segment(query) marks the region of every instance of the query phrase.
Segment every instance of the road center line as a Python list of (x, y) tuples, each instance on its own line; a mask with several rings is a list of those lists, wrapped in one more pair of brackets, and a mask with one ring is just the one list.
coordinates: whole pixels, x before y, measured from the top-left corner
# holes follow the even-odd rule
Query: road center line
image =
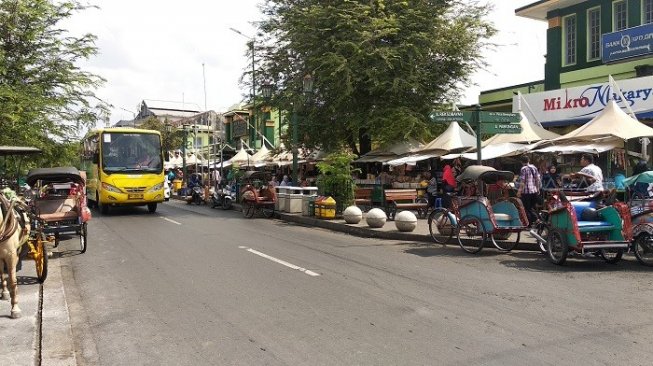
[(244, 249), (251, 253), (255, 254), (262, 257), (290, 268), (297, 270), (306, 274), (313, 277), (320, 276), (320, 274), (307, 269), (302, 267), (297, 266), (288, 262), (282, 260), (268, 255), (253, 249), (241, 246), (239, 246), (240, 249)]
[(182, 225), (182, 224), (178, 222), (168, 218), (162, 216), (161, 218), (167, 221), (178, 225)]

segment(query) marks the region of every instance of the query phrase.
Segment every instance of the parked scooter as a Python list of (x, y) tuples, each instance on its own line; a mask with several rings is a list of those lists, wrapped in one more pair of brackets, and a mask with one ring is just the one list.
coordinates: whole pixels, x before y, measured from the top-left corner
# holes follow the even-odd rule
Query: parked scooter
[(220, 207), (224, 210), (231, 209), (233, 201), (235, 200), (234, 192), (231, 191), (231, 187), (222, 181), (218, 186), (218, 188), (212, 194), (211, 198), (212, 204), (212, 208)]
[(186, 197), (186, 202), (189, 204), (194, 203), (198, 205), (202, 204), (204, 201), (204, 190), (201, 186), (197, 185), (191, 188), (191, 195)]

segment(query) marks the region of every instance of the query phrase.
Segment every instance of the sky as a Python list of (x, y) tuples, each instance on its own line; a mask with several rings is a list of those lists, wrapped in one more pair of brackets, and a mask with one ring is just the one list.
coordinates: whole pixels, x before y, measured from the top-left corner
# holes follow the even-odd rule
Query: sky
[[(96, 96), (112, 105), (110, 120), (112, 124), (122, 119), (131, 119), (137, 111), (137, 106), (143, 99), (182, 102), (192, 109), (224, 111), (243, 100), (248, 91), (238, 83), (244, 69), (251, 67), (251, 59), (246, 57), (248, 38), (229, 30), (233, 28), (246, 35), (255, 35), (255, 28), (252, 23), (262, 18), (259, 7), (263, 0), (187, 0), (183, 2), (175, 0), (140, 1), (114, 0), (97, 0), (90, 2), (100, 9), (89, 9), (73, 16), (63, 25), (74, 35), (89, 33), (96, 34), (99, 53), (81, 66), (85, 69), (101, 76), (108, 81), (97, 91)], [(485, 70), (479, 70), (471, 77), (476, 86), (465, 89), (461, 104), (477, 104), (479, 92), (543, 79), (546, 44), (546, 23), (514, 16), (514, 10), (536, 0), (489, 0), (494, 7), (490, 19), (500, 31), (492, 41), (500, 46), (496, 50), (485, 52), (484, 56), (489, 65)]]

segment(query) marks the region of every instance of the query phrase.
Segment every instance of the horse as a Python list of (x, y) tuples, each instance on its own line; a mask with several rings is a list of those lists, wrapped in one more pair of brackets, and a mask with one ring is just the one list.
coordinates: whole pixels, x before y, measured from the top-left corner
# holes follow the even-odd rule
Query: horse
[[(29, 238), (30, 232), (30, 225), (29, 218), (26, 213), (27, 207), (25, 203), (19, 198), (13, 198), (9, 200), (0, 192), (0, 281), (1, 287), (0, 300), (8, 300), (11, 294), (11, 318), (15, 319), (21, 317), (21, 311), (18, 306), (17, 285), (16, 269), (19, 259), (18, 252), (22, 245), (26, 243)], [(5, 265), (8, 271), (9, 283), (5, 280), (4, 271)]]

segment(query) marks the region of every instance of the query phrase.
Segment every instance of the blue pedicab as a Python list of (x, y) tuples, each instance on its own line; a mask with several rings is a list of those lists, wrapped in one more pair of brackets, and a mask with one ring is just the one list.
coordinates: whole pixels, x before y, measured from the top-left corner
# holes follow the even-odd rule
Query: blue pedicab
[(653, 182), (653, 171), (648, 171), (628, 178), (623, 182), (628, 192), (628, 205), (630, 209), (632, 225), (632, 233), (633, 241), (630, 250), (633, 252), (640, 263), (647, 266), (653, 266), (653, 197), (649, 188)]
[[(511, 182), (514, 177), (514, 173), (507, 171), (499, 171), (490, 167), (478, 165), (472, 165), (465, 169), (456, 179), (462, 186), (473, 187), (469, 192), (453, 198), (449, 209), (438, 208), (431, 212), (428, 220), (431, 236), (436, 242), (443, 243), (449, 240), (453, 235), (457, 234), (458, 243), (463, 250), (473, 254), (481, 251), (488, 238), (496, 248), (502, 251), (510, 251), (519, 243), (520, 233), (528, 227), (528, 220), (523, 205), (519, 199), (513, 197), (507, 198), (499, 198), (492, 202), (484, 195), (486, 185)], [(516, 240), (510, 241), (511, 234), (516, 234)]]
[(609, 191), (598, 192), (574, 201), (570, 201), (562, 190), (557, 195), (557, 201), (549, 212), (548, 234), (546, 240), (546, 252), (551, 262), (560, 265), (564, 264), (570, 251), (584, 255), (588, 254), (602, 257), (607, 263), (616, 263), (621, 259), (624, 251), (629, 248), (632, 237), (632, 228), (630, 211), (629, 206), (622, 202), (615, 202)]

